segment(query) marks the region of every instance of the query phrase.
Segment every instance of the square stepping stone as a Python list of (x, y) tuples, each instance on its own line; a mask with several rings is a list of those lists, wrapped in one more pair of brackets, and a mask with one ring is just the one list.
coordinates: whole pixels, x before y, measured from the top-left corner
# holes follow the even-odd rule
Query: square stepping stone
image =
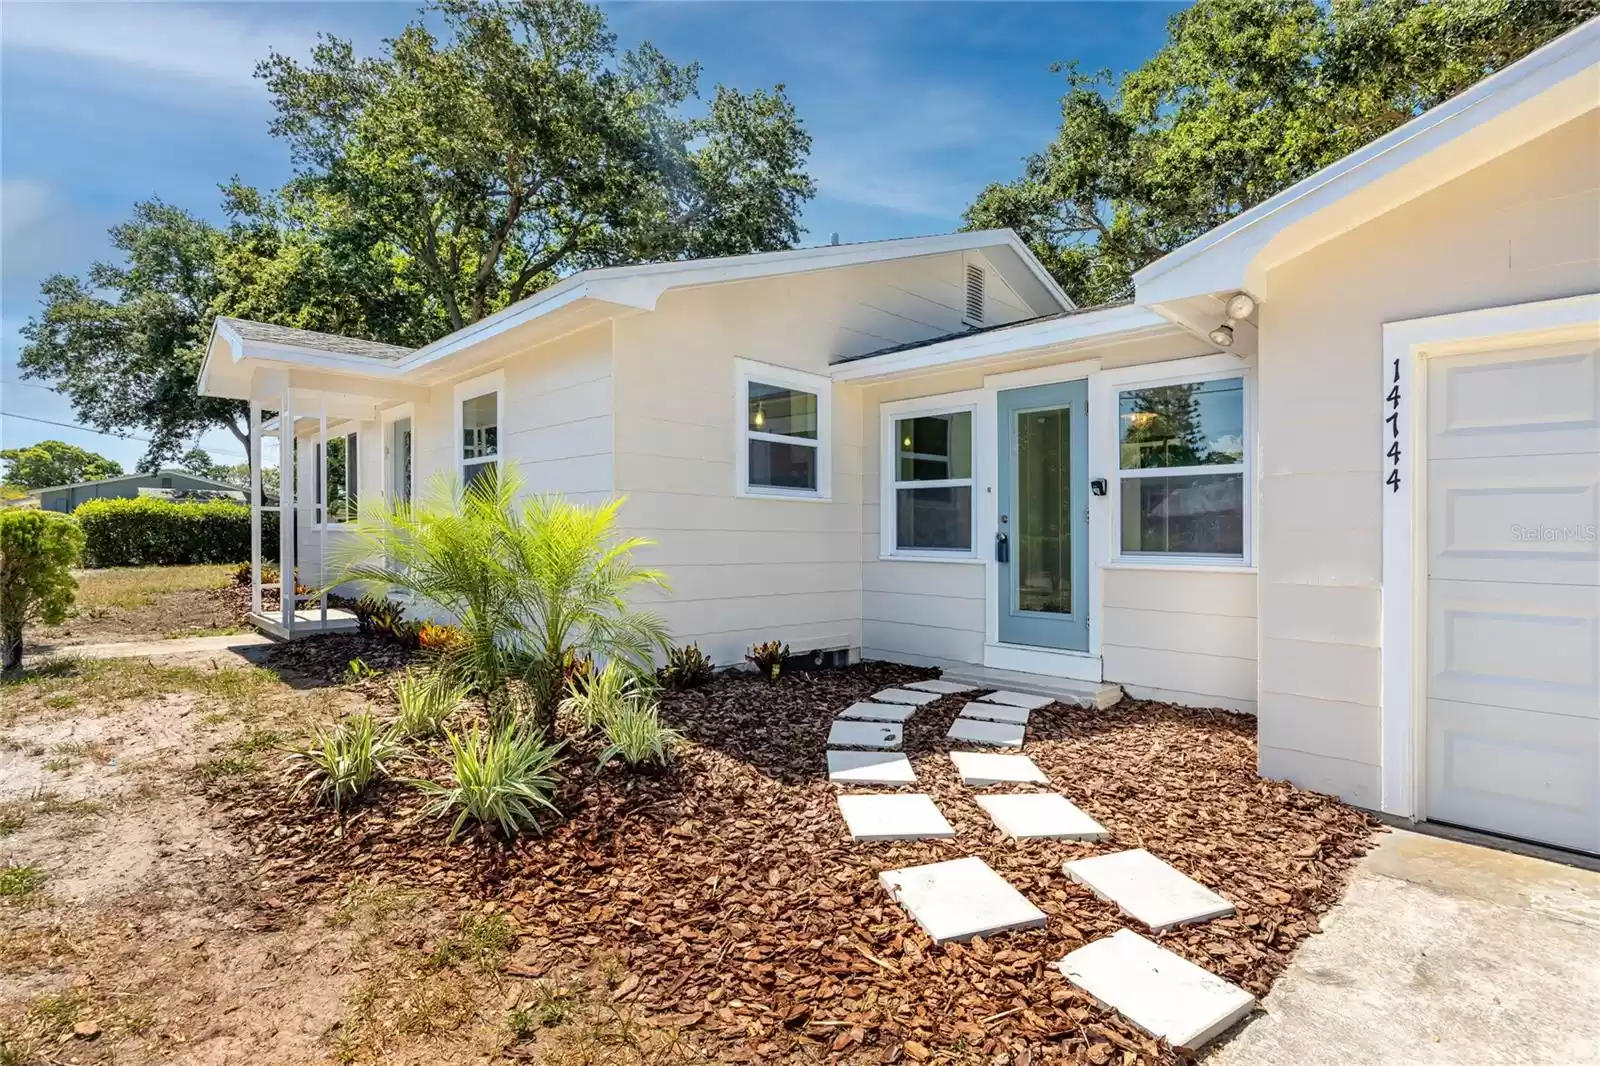
[(904, 704), (887, 704), (858, 702), (838, 713), (835, 719), (874, 721), (903, 723), (919, 708)]
[(916, 780), (912, 765), (905, 755), (893, 752), (844, 750), (827, 752), (829, 780), (844, 784), (867, 785), (886, 785), (913, 784)]
[(1196, 1051), (1255, 1009), (1255, 1000), (1248, 992), (1125, 928), (1076, 950), (1056, 964), (1060, 971), (1073, 983), (1151, 1035), (1179, 1048)]
[(1026, 725), (1031, 712), (1027, 709), (1015, 706), (985, 703), (980, 701), (965, 704), (959, 715), (960, 717), (1015, 724)]
[(902, 687), (913, 690), (935, 693), (941, 695), (951, 695), (974, 690), (977, 686), (968, 685), (939, 679), (931, 679), (907, 683)]
[(955, 830), (938, 809), (930, 797), (923, 794), (859, 794), (837, 796), (837, 802), (854, 841), (904, 841), (954, 837)]
[(932, 702), (940, 698), (940, 694), (923, 691), (915, 691), (904, 688), (889, 688), (873, 694), (870, 699), (877, 702), (886, 703), (906, 704), (919, 707)]
[(902, 728), (899, 724), (843, 720), (836, 719), (831, 726), (827, 741), (828, 747), (859, 747), (889, 749), (899, 748), (902, 742)]
[(956, 717), (946, 735), (951, 739), (992, 746), (1022, 748), (1025, 736), (1025, 725), (992, 722), (961, 717)]
[(881, 873), (880, 881), (893, 898), (902, 905), (935, 943), (962, 941), (1006, 931), (1042, 927), (1047, 917), (977, 856), (959, 859)]
[(1183, 924), (1198, 922), (1233, 914), (1235, 909), (1230, 902), (1143, 849), (1136, 849), (1064, 863), (1064, 870), (1073, 880), (1090, 888), (1097, 896), (1115, 903), (1121, 911), (1159, 933)]
[(950, 756), (965, 786), (978, 787), (1006, 783), (1028, 783), (1049, 784), (1048, 778), (1027, 756), (979, 752), (951, 751)]
[(980, 697), (981, 701), (996, 704), (1002, 704), (1031, 710), (1046, 706), (1054, 702), (1052, 697), (1001, 690)]
[(1063, 796), (1051, 793), (982, 795), (975, 798), (1006, 836), (1015, 839), (1059, 839), (1094, 841), (1106, 839), (1109, 835), (1107, 830)]

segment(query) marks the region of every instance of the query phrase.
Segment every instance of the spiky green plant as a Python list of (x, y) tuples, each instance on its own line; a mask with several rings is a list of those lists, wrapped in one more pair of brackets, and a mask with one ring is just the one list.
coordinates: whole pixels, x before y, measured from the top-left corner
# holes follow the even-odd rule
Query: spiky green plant
[(398, 735), (408, 738), (426, 738), (441, 734), (445, 721), (471, 696), (467, 687), (434, 671), (412, 669), (402, 674), (396, 682), (394, 688), (399, 710), (393, 726)]
[(682, 734), (660, 722), (658, 705), (647, 699), (634, 699), (607, 711), (600, 724), (608, 743), (599, 758), (599, 768), (603, 769), (612, 759), (620, 758), (631, 767), (664, 767), (669, 764), (675, 751), (684, 741)]
[(296, 795), (314, 786), (313, 800), (319, 804), (326, 802), (342, 814), (347, 804), (376, 780), (389, 774), (387, 764), (401, 753), (400, 745), (389, 731), (380, 729), (369, 711), (347, 717), (330, 728), (319, 727), (305, 746), (289, 751), (290, 763), (307, 768), (295, 789)]
[(569, 684), (567, 697), (561, 702), (561, 709), (577, 718), (586, 731), (600, 726), (609, 714), (644, 700), (648, 694), (645, 682), (637, 673), (614, 661), (585, 678), (578, 678)]
[(644, 586), (666, 587), (662, 574), (635, 564), (632, 552), (650, 542), (617, 533), (620, 499), (598, 506), (581, 506), (554, 495), (540, 495), (518, 502), (522, 481), (515, 464), (505, 464), (496, 477), (480, 479), (466, 489), (454, 478), (436, 479), (419, 504), (361, 507), (354, 535), (342, 540), (335, 583), (357, 581), (374, 590), (403, 590), (454, 619), (465, 639), (438, 660), (441, 671), (469, 686), (491, 712), (504, 705), (513, 681), (526, 683), (535, 711), (534, 726), (549, 733), (565, 686), (563, 666), (584, 654), (648, 672), (654, 651), (666, 645), (666, 628), (657, 616), (631, 607), (628, 597)]
[(464, 736), (451, 732), (446, 733), (451, 749), (449, 781), (443, 783), (419, 779), (418, 786), (433, 796), (426, 812), (438, 817), (456, 814), (448, 839), (452, 843), (468, 823), (498, 826), (504, 836), (511, 837), (526, 828), (537, 829), (540, 810), (559, 813), (551, 798), (558, 784), (553, 772), (560, 759), (561, 743), (547, 743), (544, 734), (513, 723), (490, 733), (472, 727)]

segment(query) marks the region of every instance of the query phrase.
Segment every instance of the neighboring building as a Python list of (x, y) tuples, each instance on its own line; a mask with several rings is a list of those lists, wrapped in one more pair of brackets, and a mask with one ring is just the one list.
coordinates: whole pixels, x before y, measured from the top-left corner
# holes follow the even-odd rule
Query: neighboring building
[(143, 495), (157, 495), (191, 493), (221, 494), (242, 503), (246, 498), (244, 492), (236, 485), (174, 469), (167, 469), (145, 475), (139, 473), (110, 478), (31, 490), (28, 495), (37, 499), (42, 509), (69, 513), (82, 503), (96, 499), (131, 498)]
[[(292, 435), (308, 477), (318, 439), (346, 438), (362, 485), (393, 500), (440, 473), (463, 478), (516, 459), (534, 488), (593, 502), (623, 493), (627, 529), (655, 540), (644, 561), (667, 570), (675, 591), (657, 605), (675, 634), (732, 663), (757, 639), (943, 667), (949, 672), (1111, 698), (1114, 683), (1136, 696), (1256, 714), (1262, 771), (1366, 806), (1600, 853), (1600, 87), (1600, 22), (1590, 23), (1138, 273), (1133, 304), (1076, 309), (1011, 232), (982, 232), (581, 273), (417, 352), (219, 319), (198, 387), (282, 414), (265, 432)], [(314, 584), (340, 526), (319, 522), (311, 484), (301, 481), (299, 531), (301, 579)]]

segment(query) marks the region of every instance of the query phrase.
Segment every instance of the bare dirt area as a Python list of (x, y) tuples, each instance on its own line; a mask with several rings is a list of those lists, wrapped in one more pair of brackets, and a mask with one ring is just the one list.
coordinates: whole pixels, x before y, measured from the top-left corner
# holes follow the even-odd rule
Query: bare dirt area
[[(277, 773), (277, 744), (360, 697), (342, 688), (297, 692), (264, 670), (173, 666), (113, 660), (53, 663), (0, 690), (0, 1063), (115, 1063), (283, 1064), (367, 1061), (360, 1043), (344, 1038), (347, 1024), (377, 1026), (372, 974), (397, 975), (453, 999), (452, 1023), (434, 1047), (467, 1049), (427, 1061), (468, 1061), (476, 1051), (473, 1021), (487, 1008), (481, 1044), (491, 1050), (504, 1020), (497, 964), (459, 946), (493, 915), (462, 925), (460, 901), (434, 901), (413, 890), (390, 890), (372, 879), (354, 880), (329, 905), (301, 906), (262, 889), (249, 845), (211, 799), (252, 775)], [(430, 1005), (418, 1010), (424, 1029), (445, 1015)]]
[(241, 632), (244, 614), (248, 609), (248, 594), (242, 597), (235, 592), (234, 565), (197, 565), (169, 567), (113, 568), (75, 572), (79, 587), (75, 614), (59, 626), (45, 627), (29, 635), (28, 653), (52, 651), (78, 645)]

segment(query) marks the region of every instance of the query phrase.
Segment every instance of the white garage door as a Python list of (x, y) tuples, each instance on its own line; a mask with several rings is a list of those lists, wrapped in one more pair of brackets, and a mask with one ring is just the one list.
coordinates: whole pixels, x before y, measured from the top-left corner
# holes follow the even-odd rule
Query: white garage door
[(1430, 359), (1428, 373), (1428, 651), (1426, 719), (1427, 816), (1437, 820), (1590, 852), (1600, 852), (1600, 477), (1600, 345), (1592, 341)]

